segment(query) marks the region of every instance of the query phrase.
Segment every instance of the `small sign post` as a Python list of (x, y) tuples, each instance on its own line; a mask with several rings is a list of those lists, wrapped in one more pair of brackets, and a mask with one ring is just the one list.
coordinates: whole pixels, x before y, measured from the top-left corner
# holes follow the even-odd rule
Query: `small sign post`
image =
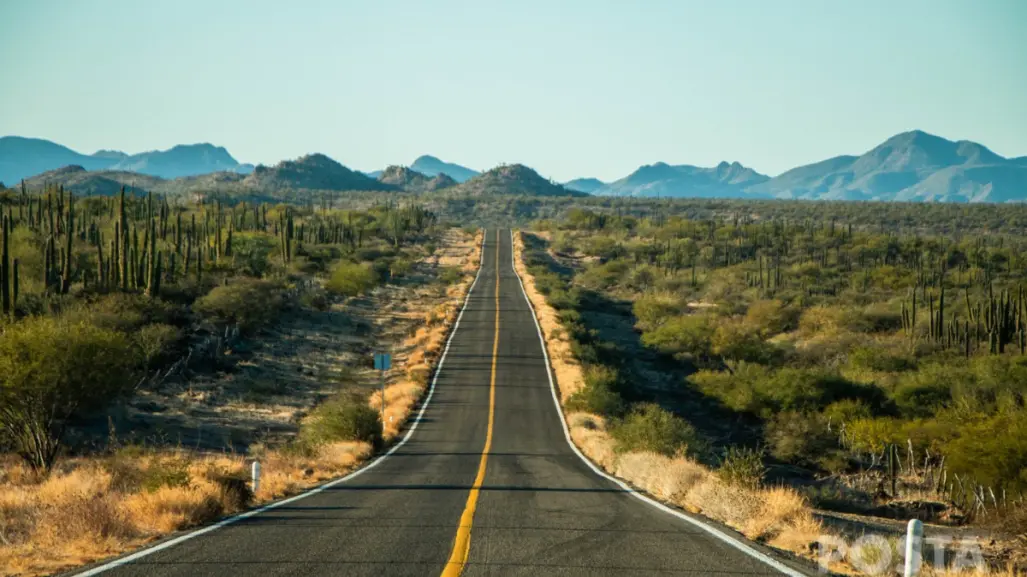
[(381, 405), (381, 413), (380, 417), (383, 431), (385, 426), (385, 374), (391, 367), (391, 355), (388, 353), (374, 353), (374, 368), (380, 371)]

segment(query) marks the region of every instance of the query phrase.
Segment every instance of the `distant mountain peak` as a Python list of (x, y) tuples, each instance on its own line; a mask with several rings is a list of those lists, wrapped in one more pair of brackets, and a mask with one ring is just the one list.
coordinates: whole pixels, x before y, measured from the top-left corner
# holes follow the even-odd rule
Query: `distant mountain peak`
[(443, 161), (436, 157), (431, 155), (421, 155), (410, 166), (410, 168), (427, 176), (436, 176), (442, 172), (458, 182), (464, 182), (471, 178), (478, 175), (478, 172), (463, 166)]
[(595, 178), (578, 178), (564, 183), (563, 186), (567, 189), (591, 194), (602, 187), (607, 183)]
[(456, 187), (457, 190), (476, 196), (481, 195), (501, 194), (531, 196), (582, 196), (586, 193), (570, 190), (543, 177), (532, 169), (522, 164), (517, 163), (498, 166), (472, 178)]

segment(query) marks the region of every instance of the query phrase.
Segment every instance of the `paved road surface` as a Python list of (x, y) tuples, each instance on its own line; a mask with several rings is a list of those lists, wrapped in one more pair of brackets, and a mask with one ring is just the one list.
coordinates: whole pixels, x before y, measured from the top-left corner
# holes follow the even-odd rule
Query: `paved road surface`
[[(568, 446), (554, 402), (535, 322), (512, 267), (510, 231), (488, 231), (482, 267), (438, 377), (434, 393), (417, 428), (405, 444), (369, 470), (315, 494), (260, 513), (115, 567), (100, 567), (104, 575), (137, 576), (409, 575), (414, 576), (462, 575), (782, 575), (780, 571), (682, 519), (647, 504), (591, 470)], [(487, 463), (482, 455), (488, 440)]]

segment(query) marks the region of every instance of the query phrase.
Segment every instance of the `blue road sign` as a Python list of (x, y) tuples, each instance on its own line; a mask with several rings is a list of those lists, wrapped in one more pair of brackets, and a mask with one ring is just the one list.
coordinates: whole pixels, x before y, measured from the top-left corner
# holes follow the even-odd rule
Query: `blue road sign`
[(377, 370), (381, 370), (383, 371), (391, 369), (391, 355), (387, 353), (374, 353), (374, 368)]

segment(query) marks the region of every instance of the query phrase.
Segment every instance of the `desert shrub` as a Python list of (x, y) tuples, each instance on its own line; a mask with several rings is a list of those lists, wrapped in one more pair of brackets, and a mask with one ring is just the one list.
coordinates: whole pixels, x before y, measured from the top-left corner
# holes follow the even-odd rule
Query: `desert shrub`
[(789, 368), (773, 369), (752, 363), (742, 362), (732, 371), (701, 371), (690, 376), (688, 381), (705, 394), (715, 397), (733, 410), (753, 413), (768, 418), (781, 411), (818, 411), (835, 402), (845, 399), (858, 400), (877, 410), (885, 406), (887, 401), (883, 392), (876, 387), (851, 382), (832, 372), (821, 369)]
[(770, 452), (773, 457), (782, 461), (813, 466), (838, 449), (837, 434), (829, 431), (826, 422), (820, 415), (789, 411), (777, 414), (767, 424), (765, 436)]
[(676, 295), (661, 292), (659, 293), (647, 293), (635, 300), (632, 306), (632, 311), (637, 320), (637, 327), (643, 331), (651, 331), (658, 327), (669, 319), (676, 317), (682, 312), (683, 304)]
[(584, 272), (579, 275), (578, 280), (582, 286), (592, 290), (605, 290), (619, 283), (631, 268), (631, 263), (624, 259), (617, 259), (598, 265), (591, 266)]
[(624, 247), (619, 244), (616, 240), (608, 236), (600, 235), (586, 237), (581, 240), (581, 248), (583, 253), (590, 256), (599, 257), (605, 259), (612, 259), (622, 255), (625, 253)]
[(941, 452), (946, 456), (948, 468), (954, 473), (968, 476), (983, 485), (993, 487), (1007, 487), (1018, 490), (1027, 489), (1027, 411), (1020, 407), (1007, 407), (990, 416), (981, 415), (977, 418), (959, 423), (954, 438), (944, 443)]
[(185, 487), (190, 483), (189, 464), (188, 459), (173, 457), (166, 458), (155, 458), (142, 472), (139, 484), (142, 489), (148, 492), (154, 492), (163, 487)]
[(174, 323), (178, 320), (174, 307), (158, 299), (149, 298), (139, 294), (118, 292), (100, 297), (72, 308), (65, 316), (69, 322), (87, 321), (101, 328), (128, 333), (133, 332), (150, 323)]
[(799, 313), (798, 309), (787, 306), (780, 300), (759, 300), (749, 304), (744, 321), (757, 330), (761, 336), (767, 337), (795, 329), (798, 323)]
[(371, 266), (364, 264), (357, 264), (346, 262), (342, 262), (335, 267), (330, 278), (325, 285), (327, 290), (337, 295), (350, 297), (361, 295), (375, 286), (377, 282), (375, 273)]
[(681, 418), (653, 403), (643, 403), (633, 407), (630, 413), (621, 421), (615, 424), (610, 432), (618, 444), (618, 450), (625, 451), (651, 452), (671, 456), (688, 453), (700, 453), (704, 445), (693, 426)]
[(323, 403), (313, 410), (302, 428), (301, 437), (304, 442), (313, 446), (339, 441), (364, 441), (378, 446), (382, 439), (382, 426), (378, 411), (370, 407), (361, 400), (340, 395)]
[(870, 418), (873, 413), (872, 408), (866, 403), (860, 400), (848, 399), (844, 399), (839, 401), (832, 403), (825, 407), (822, 413), (823, 417), (830, 423), (837, 424), (845, 424), (861, 418)]
[(389, 273), (391, 278), (395, 278), (405, 276), (412, 270), (413, 264), (409, 259), (403, 258), (396, 258), (391, 263)]
[(275, 239), (268, 235), (249, 232), (234, 232), (232, 242), (232, 263), (244, 274), (258, 278), (264, 277), (272, 268), (272, 261), (271, 256), (278, 248), (278, 244)]
[(444, 266), (446, 267), (441, 267), (438, 276), (439, 283), (446, 285), (450, 285), (458, 283), (463, 279), (464, 274), (460, 268), (455, 266)]
[(258, 328), (275, 318), (283, 305), (283, 296), (279, 285), (269, 281), (253, 279), (236, 279), (230, 284), (214, 288), (211, 292), (196, 301), (192, 309), (207, 319), (223, 324), (236, 324), (243, 330), (250, 331)]
[(741, 447), (729, 447), (722, 455), (718, 469), (717, 474), (721, 479), (730, 484), (756, 489), (761, 485), (766, 474), (766, 468), (763, 462), (763, 450)]
[(319, 290), (304, 292), (300, 298), (300, 302), (302, 306), (314, 309), (320, 311), (326, 311), (330, 309), (331, 303), (326, 294)]
[(708, 357), (710, 353), (711, 341), (715, 328), (705, 315), (686, 315), (671, 318), (655, 329), (642, 335), (642, 342), (646, 345), (657, 349), (661, 352), (678, 358), (699, 360)]
[(916, 370), (916, 361), (910, 355), (900, 350), (875, 347), (862, 346), (857, 348), (850, 353), (848, 359), (849, 363), (853, 368), (884, 372), (899, 372)]
[(67, 419), (82, 412), (101, 407), (131, 386), (139, 364), (139, 356), (125, 336), (117, 332), (96, 327), (84, 322), (73, 323), (37, 316), (6, 327), (0, 342), (0, 435), (5, 437), (34, 469), (48, 470), (58, 454)]
[(133, 339), (140, 352), (142, 360), (147, 366), (152, 367), (165, 360), (181, 337), (181, 331), (173, 326), (161, 323), (154, 323), (143, 326), (133, 335)]
[(616, 370), (600, 365), (586, 365), (584, 372), (584, 386), (573, 394), (567, 401), (567, 409), (574, 411), (580, 411), (609, 416), (618, 415), (624, 410), (624, 403), (618, 391), (618, 376)]
[(728, 321), (718, 325), (711, 338), (711, 349), (713, 353), (730, 360), (751, 362), (765, 364), (773, 364), (782, 357), (781, 350), (773, 344), (768, 342), (762, 338), (755, 328), (743, 322)]

